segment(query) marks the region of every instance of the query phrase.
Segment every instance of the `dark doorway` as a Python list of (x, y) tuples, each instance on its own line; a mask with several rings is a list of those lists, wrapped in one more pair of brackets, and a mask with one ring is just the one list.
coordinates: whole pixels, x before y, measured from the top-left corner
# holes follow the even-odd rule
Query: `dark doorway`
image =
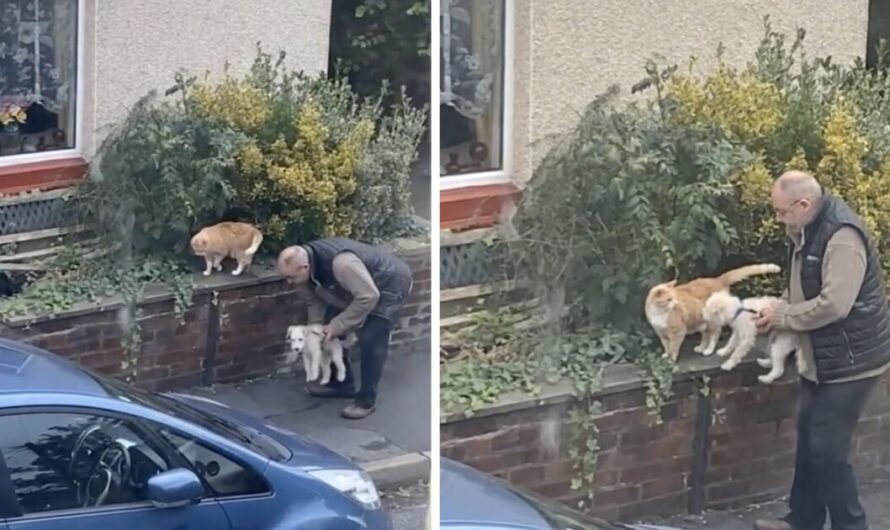
[[(890, 0), (870, 0), (869, 5), (866, 64), (868, 68), (874, 68), (878, 61), (878, 47), (881, 39), (887, 40), (890, 44)], [(885, 64), (889, 58), (885, 56), (884, 60)]]

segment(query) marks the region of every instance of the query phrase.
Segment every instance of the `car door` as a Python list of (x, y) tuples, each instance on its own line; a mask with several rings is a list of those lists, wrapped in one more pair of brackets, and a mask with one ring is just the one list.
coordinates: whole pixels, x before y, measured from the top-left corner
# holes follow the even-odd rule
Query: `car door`
[(5, 520), (9, 530), (84, 530), (125, 528), (129, 530), (154, 530), (161, 528), (188, 530), (231, 529), (222, 507), (208, 494), (196, 504), (169, 508), (155, 507), (148, 499), (146, 480), (157, 474), (168, 470), (174, 465), (152, 439), (131, 419), (98, 411), (66, 409), (18, 409), (0, 414), (0, 450), (6, 470), (8, 496), (17, 513)]
[(161, 427), (159, 432), (189, 463), (206, 482), (208, 489), (214, 491), (216, 498), (227, 514), (233, 530), (287, 529), (292, 530), (382, 530), (392, 528), (387, 524), (383, 524), (383, 514), (363, 514), (357, 510), (350, 513), (342, 506), (350, 501), (326, 498), (308, 484), (309, 480), (277, 480), (278, 489), (273, 492), (272, 487), (276, 475), (281, 478), (279, 473), (260, 472), (238, 457), (236, 453), (186, 434)]

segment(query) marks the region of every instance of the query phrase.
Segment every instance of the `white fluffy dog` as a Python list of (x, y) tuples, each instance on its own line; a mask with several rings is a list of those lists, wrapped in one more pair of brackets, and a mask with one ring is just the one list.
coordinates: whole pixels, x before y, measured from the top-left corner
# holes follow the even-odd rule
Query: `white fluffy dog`
[[(735, 368), (753, 348), (759, 334), (755, 321), (756, 315), (763, 309), (779, 299), (772, 297), (753, 297), (742, 300), (726, 291), (713, 293), (706, 302), (703, 312), (703, 319), (716, 327), (729, 326), (733, 331), (727, 343), (715, 353), (720, 356), (730, 356), (721, 367), (727, 371)], [(803, 356), (799, 354), (800, 336), (797, 332), (785, 330), (774, 330), (769, 333), (768, 359), (756, 359), (761, 367), (772, 369), (769, 373), (758, 376), (759, 381), (770, 384), (783, 375), (787, 358), (792, 352), (797, 351), (797, 368), (800, 373), (807, 368)]]
[(323, 326), (319, 324), (309, 324), (307, 325), (292, 325), (287, 328), (287, 339), (289, 343), (292, 357), (288, 358), (288, 362), (295, 360), (295, 356), (302, 354), (307, 381), (312, 381), (321, 376), (320, 384), (325, 385), (331, 380), (331, 366), (332, 361), (337, 369), (337, 380), (341, 382), (345, 379), (346, 371), (343, 359), (344, 343), (338, 338), (323, 342)]

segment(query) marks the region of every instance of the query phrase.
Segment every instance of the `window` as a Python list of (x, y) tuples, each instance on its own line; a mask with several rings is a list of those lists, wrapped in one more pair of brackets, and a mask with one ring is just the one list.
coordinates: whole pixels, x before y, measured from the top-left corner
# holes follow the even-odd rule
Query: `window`
[(441, 175), (450, 178), (459, 175), (486, 173), (494, 175), (507, 170), (509, 114), (507, 96), (509, 89), (510, 55), (509, 34), (511, 21), (508, 15), (513, 3), (509, 0), (444, 0), (441, 4), (441, 72), (440, 101)]
[(74, 151), (77, 142), (79, 53), (79, 13), (81, 0), (0, 0), (0, 162), (24, 161), (50, 152)]
[(200, 443), (163, 428), (159, 431), (192, 466), (194, 470), (213, 490), (217, 496), (232, 496), (258, 494), (267, 493), (268, 489), (263, 478), (253, 471), (212, 450)]
[(29, 514), (113, 505), (147, 502), (146, 485), (149, 478), (169, 468), (169, 464), (160, 453), (148, 445), (137, 429), (127, 422), (118, 419), (87, 414), (65, 413), (24, 413), (15, 415), (0, 416), (0, 450), (3, 454), (22, 514)]

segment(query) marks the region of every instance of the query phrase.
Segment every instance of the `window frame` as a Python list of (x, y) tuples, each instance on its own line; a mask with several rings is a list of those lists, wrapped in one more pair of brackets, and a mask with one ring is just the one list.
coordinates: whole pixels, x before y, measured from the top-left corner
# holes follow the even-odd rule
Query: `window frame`
[[(513, 160), (513, 143), (512, 139), (514, 88), (513, 84), (514, 76), (515, 28), (515, 0), (497, 0), (503, 2), (503, 46), (502, 77), (501, 148), (501, 168), (496, 170), (473, 171), (451, 175), (441, 175), (441, 167), (437, 168), (439, 184), (439, 189), (443, 191), (468, 187), (507, 183), (512, 182)], [(441, 56), (441, 43), (439, 52)]]
[(34, 153), (0, 156), (0, 169), (41, 162), (83, 158), (84, 134), (84, 98), (85, 26), (86, 0), (75, 0), (76, 4), (76, 36), (75, 40), (77, 48), (76, 52), (75, 93), (74, 145), (72, 148)]

